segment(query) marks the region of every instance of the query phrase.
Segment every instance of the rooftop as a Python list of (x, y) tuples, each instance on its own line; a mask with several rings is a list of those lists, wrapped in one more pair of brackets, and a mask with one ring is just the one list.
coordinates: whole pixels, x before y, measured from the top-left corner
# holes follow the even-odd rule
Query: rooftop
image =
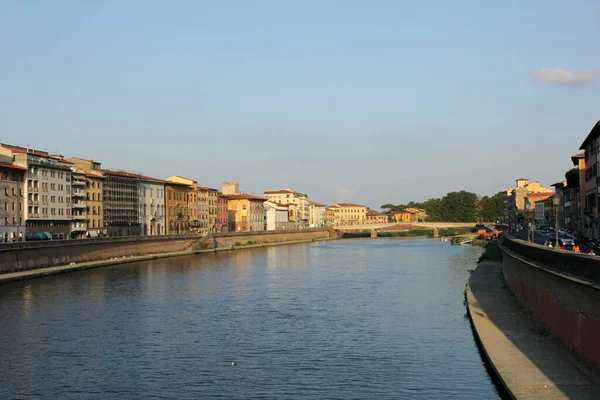
[(580, 150), (585, 150), (585, 148), (590, 141), (596, 137), (600, 135), (600, 121), (597, 121), (596, 123), (591, 130), (580, 147)]
[(10, 163), (0, 162), (0, 168), (8, 168), (13, 169), (26, 171), (27, 169), (27, 168)]

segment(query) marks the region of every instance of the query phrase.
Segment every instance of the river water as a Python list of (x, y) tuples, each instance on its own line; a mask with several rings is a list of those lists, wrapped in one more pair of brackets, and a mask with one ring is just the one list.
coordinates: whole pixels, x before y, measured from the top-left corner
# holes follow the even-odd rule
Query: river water
[(153, 261), (85, 271), (8, 284), (0, 286), (0, 398), (89, 399), (198, 399), (202, 398), (327, 399), (489, 399), (500, 398), (477, 349), (463, 303), (463, 288), (481, 250), (470, 246), (456, 246), (430, 239), (356, 239), (251, 249)]

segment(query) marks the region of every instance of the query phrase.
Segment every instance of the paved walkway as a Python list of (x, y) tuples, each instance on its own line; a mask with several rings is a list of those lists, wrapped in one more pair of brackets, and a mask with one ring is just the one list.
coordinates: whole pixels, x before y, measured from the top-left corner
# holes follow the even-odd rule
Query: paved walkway
[(540, 334), (539, 326), (534, 323), (529, 312), (521, 308), (512, 292), (505, 286), (501, 273), (501, 264), (494, 262), (481, 262), (469, 279), (466, 292), (470, 317), (485, 354), (510, 394), (516, 399), (600, 399), (600, 378), (576, 360), (572, 354), (553, 341), (550, 337)]

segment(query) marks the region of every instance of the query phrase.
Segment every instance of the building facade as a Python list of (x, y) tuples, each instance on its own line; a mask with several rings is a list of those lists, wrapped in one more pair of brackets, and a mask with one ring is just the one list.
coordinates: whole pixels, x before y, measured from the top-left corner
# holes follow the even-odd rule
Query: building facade
[(223, 233), (229, 232), (228, 211), (228, 201), (226, 195), (219, 194), (217, 198), (217, 207), (216, 228), (216, 232)]
[(504, 193), (504, 217), (510, 228), (514, 229), (517, 223), (522, 220), (529, 218), (530, 220), (533, 219), (533, 209), (529, 210), (526, 209), (526, 198), (530, 195), (536, 193), (543, 193), (550, 194), (554, 193), (552, 189), (546, 188), (541, 185), (539, 181), (530, 181), (526, 178), (520, 178), (516, 180), (516, 187), (509, 188)]
[(239, 183), (237, 182), (224, 182), (222, 185), (222, 191), (223, 195), (227, 195), (240, 193), (239, 188)]
[(285, 188), (277, 190), (269, 190), (265, 191), (263, 197), (269, 201), (288, 206), (290, 215), (289, 216), (289, 221), (297, 223), (298, 227), (308, 227), (310, 220), (310, 210), (308, 196), (289, 188)]
[(327, 210), (326, 212), (327, 205), (312, 201), (308, 201), (309, 211), (309, 227), (313, 228), (314, 227), (321, 227), (326, 225), (327, 221)]
[[(165, 180), (169, 183), (183, 185), (186, 187), (185, 203), (181, 203), (181, 207), (185, 206), (186, 208), (183, 212), (184, 222), (182, 226), (181, 221), (175, 221), (177, 222), (176, 226), (180, 227), (178, 234), (196, 233), (200, 232), (200, 222), (198, 214), (198, 196), (197, 181), (180, 176), (171, 176)], [(181, 190), (180, 186), (177, 190)], [(177, 215), (179, 218), (179, 213)]]
[(338, 226), (345, 225), (359, 225), (366, 224), (366, 215), (367, 207), (363, 205), (359, 205), (350, 203), (337, 203), (328, 207), (327, 208), (327, 216), (328, 222)]
[(584, 219), (585, 199), (585, 187), (584, 189), (585, 183), (586, 168), (585, 161), (585, 152), (580, 152), (570, 157), (574, 166), (578, 168), (579, 174), (579, 179), (577, 187), (575, 191), (576, 211), (576, 220), (575, 225), (573, 228), (583, 232), (585, 223)]
[(73, 165), (71, 172), (71, 192), (72, 196), (69, 200), (72, 208), (71, 237), (73, 239), (82, 239), (87, 237), (88, 204), (87, 203), (87, 181), (85, 171)]
[(147, 176), (142, 176), (140, 180), (139, 201), (139, 221), (142, 235), (155, 236), (166, 234), (165, 188), (165, 181)]
[(166, 195), (165, 204), (166, 212), (167, 234), (172, 235), (185, 234), (189, 233), (190, 228), (188, 214), (188, 205), (187, 201), (189, 188), (188, 185), (174, 182), (166, 182), (165, 187)]
[(142, 234), (139, 213), (139, 194), (141, 175), (120, 170), (108, 170), (106, 169), (102, 171), (104, 176), (103, 189), (103, 217), (106, 230), (108, 236), (138, 236)]
[(58, 240), (70, 238), (72, 216), (71, 199), (71, 170), (72, 164), (65, 161), (61, 155), (53, 155), (43, 151), (0, 143), (0, 155), (14, 159), (13, 163), (27, 169), (24, 188), (24, 196), (23, 217), (25, 221), (25, 239), (36, 235), (40, 238), (52, 238)]
[(87, 217), (86, 222), (86, 237), (91, 237), (106, 236), (106, 230), (103, 215), (103, 182), (104, 178), (102, 172), (101, 163), (91, 160), (75, 157), (65, 159), (74, 165), (74, 168), (81, 170), (85, 173), (86, 185), (83, 193), (81, 186), (75, 185), (73, 192), (73, 200), (80, 199), (82, 194), (85, 194), (86, 208)]
[(600, 120), (594, 126), (579, 148), (584, 151), (585, 171), (585, 181), (581, 187), (584, 205), (583, 212), (583, 233), (586, 237), (596, 239), (600, 238), (599, 231), (598, 204), (598, 188), (600, 181), (598, 171), (598, 165), (600, 161)]
[(240, 193), (238, 194), (222, 195), (227, 198), (228, 208), (228, 214), (229, 232), (264, 231), (264, 200), (266, 199), (247, 194)]
[(388, 223), (388, 218), (387, 214), (379, 212), (372, 210), (367, 210), (366, 215), (366, 219), (368, 224), (384, 224)]
[(209, 231), (213, 233), (218, 232), (217, 225), (217, 216), (218, 200), (218, 196), (219, 192), (215, 189), (211, 188), (208, 188), (208, 209), (209, 227)]
[(12, 157), (8, 157), (0, 155), (0, 243), (23, 241), (26, 233), (24, 221), (24, 209), (25, 205), (24, 192), (24, 185), (27, 168), (12, 163)]
[(396, 210), (394, 213), (394, 221), (398, 223), (413, 223), (418, 222), (418, 216), (416, 212), (406, 209), (402, 210)]
[(265, 201), (263, 205), (264, 207), (264, 212), (265, 230), (270, 231), (279, 230), (283, 230), (288, 229), (288, 207), (283, 205), (278, 204), (270, 201)]
[(199, 228), (201, 232), (208, 232), (210, 229), (209, 206), (209, 188), (199, 185), (197, 191), (198, 189), (198, 212)]

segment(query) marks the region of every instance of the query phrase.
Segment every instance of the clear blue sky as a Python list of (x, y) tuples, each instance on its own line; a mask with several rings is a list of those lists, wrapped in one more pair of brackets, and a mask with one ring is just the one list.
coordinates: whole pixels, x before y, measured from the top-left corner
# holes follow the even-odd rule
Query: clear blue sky
[(291, 187), (322, 203), (357, 202), (376, 208), (385, 203), (399, 203), (442, 196), (449, 191), (465, 189), (483, 195), (503, 190), (521, 175), (548, 185), (562, 179), (580, 145), (600, 115), (600, 4), (596, 1), (331, 1), (112, 1), (0, 1), (0, 141), (99, 160), (106, 167), (133, 170), (161, 178), (176, 174), (192, 177), (207, 186), (219, 187), (223, 181), (239, 180), (243, 191), (261, 193), (267, 189)]

